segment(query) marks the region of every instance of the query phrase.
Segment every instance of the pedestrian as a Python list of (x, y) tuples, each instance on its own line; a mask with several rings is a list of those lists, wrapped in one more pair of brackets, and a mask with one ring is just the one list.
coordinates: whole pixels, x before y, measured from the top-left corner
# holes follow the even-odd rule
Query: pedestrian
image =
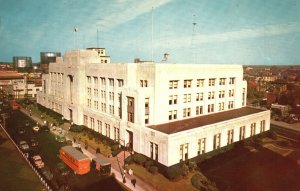
[(128, 172), (129, 175), (132, 175), (133, 174), (133, 170), (130, 168)]
[(136, 179), (134, 177), (131, 181), (131, 182), (135, 188), (136, 183)]

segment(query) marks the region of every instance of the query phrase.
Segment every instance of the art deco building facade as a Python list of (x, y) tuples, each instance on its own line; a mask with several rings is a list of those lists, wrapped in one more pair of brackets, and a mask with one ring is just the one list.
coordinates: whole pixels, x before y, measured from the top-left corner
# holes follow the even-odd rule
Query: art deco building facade
[(68, 51), (63, 58), (57, 58), (56, 63), (50, 63), (49, 74), (43, 75), (43, 91), (39, 92), (37, 99), (39, 103), (62, 114), (66, 118), (77, 124), (82, 124), (114, 140), (125, 140), (126, 144), (134, 150), (156, 160), (167, 167), (178, 163), (183, 160), (201, 156), (206, 153), (268, 130), (270, 126), (270, 112), (247, 107), (246, 102), (247, 83), (243, 79), (243, 68), (239, 65), (212, 65), (190, 64), (148, 63), (102, 63), (96, 51), (88, 50)]

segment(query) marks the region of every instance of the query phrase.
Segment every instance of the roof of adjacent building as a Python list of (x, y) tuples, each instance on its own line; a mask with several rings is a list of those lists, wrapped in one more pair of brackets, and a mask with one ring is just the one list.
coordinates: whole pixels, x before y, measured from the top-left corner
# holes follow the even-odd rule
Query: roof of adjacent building
[(167, 134), (171, 134), (200, 127), (217, 123), (237, 118), (257, 113), (265, 111), (260, 109), (248, 107), (244, 107), (242, 108), (237, 109), (216, 113), (197, 117), (183, 120), (177, 121), (172, 122), (158, 125), (148, 126), (150, 128)]
[(21, 74), (16, 72), (17, 71), (0, 71), (0, 79), (3, 80), (18, 79), (22, 79), (24, 78)]
[(74, 159), (79, 160), (89, 159), (88, 157), (79, 151), (75, 148), (71, 146), (65, 146), (61, 148), (63, 150), (74, 158)]

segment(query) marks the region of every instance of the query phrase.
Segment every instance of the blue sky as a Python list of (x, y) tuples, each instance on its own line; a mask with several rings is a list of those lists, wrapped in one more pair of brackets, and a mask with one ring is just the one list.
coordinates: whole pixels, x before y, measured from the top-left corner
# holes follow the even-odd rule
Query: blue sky
[[(161, 61), (165, 52), (169, 54), (169, 62), (180, 63), (244, 64), (289, 65), (300, 65), (300, 0), (0, 0), (0, 61), (12, 61), (12, 56), (31, 56), (34, 62), (39, 62), (39, 53), (43, 51), (58, 51), (63, 53), (67, 50), (97, 46), (97, 29), (99, 47), (105, 47), (113, 62), (131, 62), (137, 57), (143, 60), (151, 60), (153, 51), (153, 59), (157, 62)], [(153, 42), (152, 39), (152, 16), (153, 18)], [(79, 30), (74, 34), (74, 26)]]

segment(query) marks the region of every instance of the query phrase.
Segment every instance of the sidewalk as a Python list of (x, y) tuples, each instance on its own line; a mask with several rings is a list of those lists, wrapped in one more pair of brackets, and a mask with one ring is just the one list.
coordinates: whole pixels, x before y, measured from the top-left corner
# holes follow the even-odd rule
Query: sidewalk
[[(127, 183), (123, 183), (122, 173), (123, 169), (122, 166), (123, 162), (121, 165), (118, 161), (118, 156), (114, 157), (108, 158), (99, 153), (95, 153), (97, 152), (89, 146), (87, 150), (83, 147), (81, 147), (82, 150), (87, 156), (92, 157), (96, 156), (100, 158), (104, 159), (111, 163), (111, 172), (115, 174), (115, 178), (121, 183), (122, 183), (128, 188), (133, 191), (157, 191), (157, 190), (147, 183), (138, 177), (134, 175), (134, 171), (132, 176), (127, 173), (125, 174), (126, 182)], [(44, 124), (44, 120), (42, 119), (38, 116), (32, 115), (30, 117), (29, 111), (23, 108), (19, 110), (40, 124)], [(64, 124), (60, 126), (64, 129), (65, 133), (66, 131), (65, 135), (66, 139), (73, 140), (72, 134), (71, 136), (68, 132), (69, 125)], [(135, 188), (131, 182), (132, 179), (136, 179), (136, 183)], [(56, 131), (52, 131), (50, 132), (56, 134)], [(80, 142), (81, 145), (84, 145), (84, 142)], [(73, 144), (75, 144), (74, 141)]]
[(280, 121), (276, 121), (273, 119), (271, 119), (270, 122), (272, 125), (280, 126), (280, 127), (292, 130), (299, 132), (300, 132), (300, 123), (298, 122), (299, 123), (290, 124)]

